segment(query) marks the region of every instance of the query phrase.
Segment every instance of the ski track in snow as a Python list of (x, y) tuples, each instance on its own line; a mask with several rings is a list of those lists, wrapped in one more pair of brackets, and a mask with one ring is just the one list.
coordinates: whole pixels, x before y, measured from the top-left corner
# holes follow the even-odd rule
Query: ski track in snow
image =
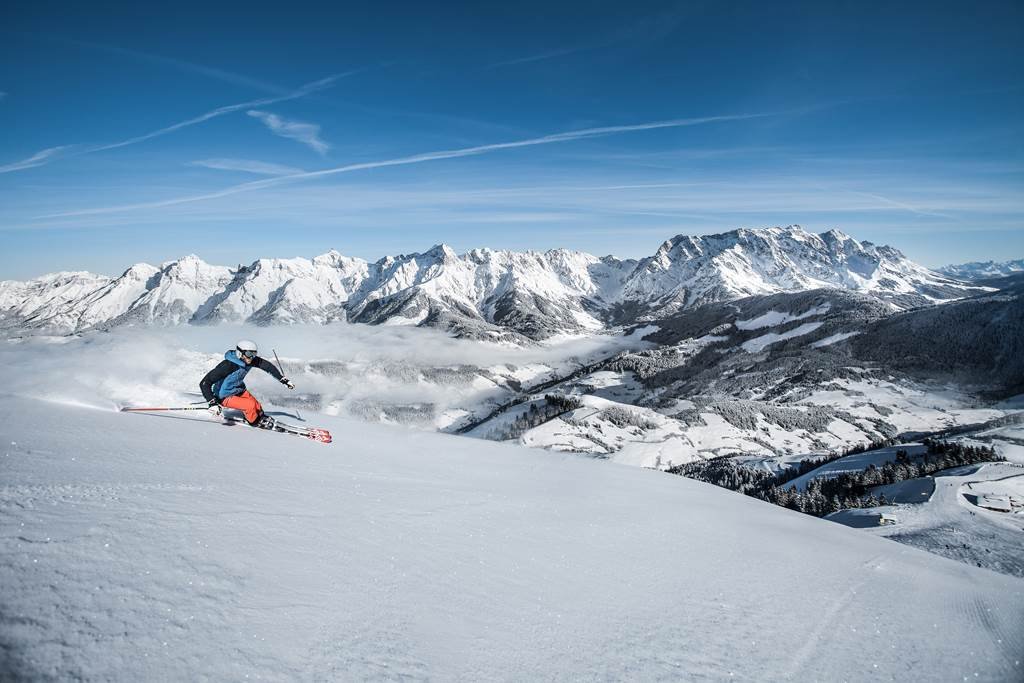
[(240, 427), (92, 410), (0, 395), (3, 486), (0, 495), (0, 672), (8, 679), (61, 680), (550, 680), (874, 680), (881, 678), (1019, 680), (1024, 638), (1024, 581), (954, 562), (684, 478), (571, 456), (317, 416), (337, 437), (330, 446)]

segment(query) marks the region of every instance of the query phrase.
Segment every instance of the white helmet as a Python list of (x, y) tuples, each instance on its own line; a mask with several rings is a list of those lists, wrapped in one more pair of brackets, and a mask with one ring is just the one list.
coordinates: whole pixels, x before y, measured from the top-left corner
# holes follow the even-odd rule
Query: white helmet
[(256, 356), (258, 351), (256, 343), (250, 340), (240, 340), (236, 345), (236, 351), (240, 357), (244, 356), (251, 359)]

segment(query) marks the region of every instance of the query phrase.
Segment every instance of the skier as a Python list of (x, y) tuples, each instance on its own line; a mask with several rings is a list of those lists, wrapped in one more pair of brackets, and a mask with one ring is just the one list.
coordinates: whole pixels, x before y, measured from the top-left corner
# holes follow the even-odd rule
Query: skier
[(264, 414), (262, 407), (258, 400), (248, 392), (243, 380), (252, 367), (257, 367), (267, 372), (290, 389), (294, 389), (294, 384), (287, 378), (271, 363), (257, 355), (257, 345), (251, 340), (242, 340), (237, 343), (236, 348), (225, 353), (224, 360), (213, 369), (201, 380), (200, 387), (204, 398), (208, 401), (211, 414), (219, 417), (222, 413), (222, 406), (241, 410), (244, 414), (246, 421), (252, 426), (264, 429), (274, 429), (275, 421), (273, 417)]

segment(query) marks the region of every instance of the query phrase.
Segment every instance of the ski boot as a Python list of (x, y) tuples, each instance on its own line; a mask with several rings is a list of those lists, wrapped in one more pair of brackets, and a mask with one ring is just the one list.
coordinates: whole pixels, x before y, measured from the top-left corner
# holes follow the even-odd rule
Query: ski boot
[(252, 425), (261, 429), (274, 430), (276, 425), (276, 421), (273, 417), (264, 414), (260, 416), (260, 418)]

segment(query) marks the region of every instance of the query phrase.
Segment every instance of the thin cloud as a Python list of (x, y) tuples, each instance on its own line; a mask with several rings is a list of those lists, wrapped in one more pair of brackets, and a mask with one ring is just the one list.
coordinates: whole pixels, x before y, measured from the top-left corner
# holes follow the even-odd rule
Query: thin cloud
[(51, 37), (49, 39), (88, 49), (124, 56), (167, 66), (180, 70), (200, 75), (231, 84), (247, 87), (277, 95), (288, 95), (289, 89), (276, 85), (267, 83), (244, 75), (175, 58), (158, 55), (113, 45), (61, 38)]
[(947, 214), (932, 211), (924, 209), (880, 195), (871, 193), (849, 190), (847, 190), (848, 193), (869, 198), (874, 199), (890, 206), (908, 211), (920, 215), (947, 218), (953, 218)]
[(426, 153), (373, 162), (367, 162), (245, 183), (214, 192), (153, 202), (83, 210), (44, 215), (36, 218), (53, 218), (111, 213), (149, 208), (157, 208), (209, 200), (272, 186), (284, 182), (314, 179), (339, 174), (378, 168), (407, 165), (447, 159), (481, 155), (495, 151), (579, 140), (629, 132), (691, 126), (720, 122), (754, 119), (780, 115), (776, 113), (758, 113), (756, 114), (724, 115), (671, 120), (631, 125), (600, 127), (553, 134), (535, 138)]
[(334, 75), (307, 84), (294, 91), (282, 96), (251, 101), (230, 105), (223, 106), (198, 116), (146, 134), (128, 139), (120, 142), (93, 148), (89, 151), (93, 152), (119, 148), (154, 138), (234, 112), (300, 98), (310, 94), (330, 87), (339, 79), (356, 73), (361, 70), (355, 70)]
[[(304, 85), (280, 97), (266, 98), (220, 107), (200, 115), (145, 134), (114, 143), (83, 148), (76, 156), (125, 147), (159, 137), (202, 122), (238, 111), (300, 98), (330, 87), (339, 79), (361, 72), (364, 69), (357, 69), (324, 78)], [(54, 156), (54, 150), (66, 149), (73, 146), (62, 146), (41, 151), (28, 160), (0, 167), (0, 172), (10, 172), (48, 163)], [(34, 160), (40, 161), (26, 166), (26, 163)]]
[(611, 33), (583, 44), (554, 49), (539, 53), (500, 61), (483, 66), (480, 70), (486, 70), (546, 60), (581, 52), (601, 49), (626, 44), (648, 46), (665, 38), (677, 29), (687, 15), (692, 14), (692, 8), (685, 5), (678, 5), (665, 11), (641, 17), (637, 20), (622, 27)]
[(68, 149), (70, 146), (58, 146), (45, 149), (26, 159), (6, 165), (0, 167), (0, 173), (6, 173), (41, 166), (47, 164), (51, 158), (58, 156), (62, 150)]
[[(567, 239), (570, 234), (619, 229), (628, 231), (650, 229), (665, 236), (688, 232), (706, 232), (710, 225), (730, 229), (740, 225), (815, 224), (829, 228), (837, 225), (856, 236), (856, 229), (879, 230), (879, 225), (968, 232), (981, 224), (986, 231), (1019, 231), (1024, 202), (1011, 183), (995, 188), (987, 178), (950, 180), (938, 183), (929, 175), (878, 174), (876, 169), (831, 177), (797, 166), (794, 172), (782, 173), (782, 169), (738, 175), (732, 172), (701, 176), (701, 181), (632, 183), (627, 179), (601, 173), (582, 182), (566, 183), (560, 174), (546, 175), (541, 167), (531, 175), (536, 184), (484, 186), (478, 173), (440, 181), (412, 176), (402, 183), (393, 178), (382, 182), (312, 183), (299, 186), (279, 186), (218, 201), (147, 210), (38, 221), (11, 216), (0, 231), (153, 225), (190, 225), (274, 223), (334, 230), (394, 230), (416, 232), (450, 228), (453, 224), (492, 223), (503, 213), (510, 225), (516, 216), (550, 215), (550, 224), (543, 231), (544, 239)], [(919, 215), (866, 194), (878, 193), (932, 213), (946, 213), (954, 218)], [(524, 219), (517, 221), (525, 231), (544, 224)], [(850, 194), (851, 187), (867, 190), (865, 194)]]
[(538, 54), (496, 62), (482, 67), (485, 70), (545, 60), (597, 48), (603, 45), (571, 47), (553, 50)]
[(239, 171), (262, 175), (275, 176), (284, 176), (305, 173), (302, 169), (273, 163), (242, 159), (218, 158), (193, 161), (191, 165), (218, 170)]
[(322, 156), (328, 151), (329, 145), (319, 138), (320, 127), (319, 125), (285, 119), (272, 113), (256, 110), (249, 110), (248, 115), (260, 120), (276, 135), (297, 141), (308, 146)]

